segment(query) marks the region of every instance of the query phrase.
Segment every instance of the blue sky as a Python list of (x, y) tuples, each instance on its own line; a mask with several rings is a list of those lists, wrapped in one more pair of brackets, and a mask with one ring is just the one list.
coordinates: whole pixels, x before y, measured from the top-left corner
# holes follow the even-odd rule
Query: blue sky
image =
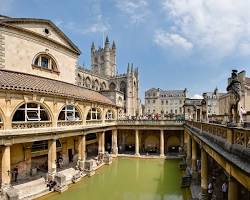
[(130, 62), (139, 67), (141, 97), (145, 96), (144, 91), (152, 87), (167, 89), (188, 89), (190, 97), (206, 91), (213, 91), (217, 85), (220, 91), (225, 91), (227, 79), (232, 69), (245, 70), (249, 73), (250, 69), (250, 0), (147, 0), (35, 0), (0, 0), (0, 14), (16, 17), (29, 17), (50, 19), (64, 31), (81, 50), (82, 54), (79, 61), (80, 64), (90, 65), (90, 47), (93, 40), (97, 46), (102, 46), (102, 34), (109, 35), (110, 40), (115, 40), (117, 47), (117, 55), (118, 73), (126, 72), (127, 63)]

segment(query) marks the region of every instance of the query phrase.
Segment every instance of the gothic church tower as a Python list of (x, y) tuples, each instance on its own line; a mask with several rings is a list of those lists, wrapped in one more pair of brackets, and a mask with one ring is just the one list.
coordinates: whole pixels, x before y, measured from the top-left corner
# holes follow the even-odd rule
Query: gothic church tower
[(103, 48), (96, 49), (94, 43), (92, 43), (91, 52), (91, 65), (92, 71), (96, 74), (97, 74), (108, 77), (112, 77), (116, 76), (116, 46), (114, 40), (111, 48), (110, 45), (108, 37), (106, 37), (105, 43)]

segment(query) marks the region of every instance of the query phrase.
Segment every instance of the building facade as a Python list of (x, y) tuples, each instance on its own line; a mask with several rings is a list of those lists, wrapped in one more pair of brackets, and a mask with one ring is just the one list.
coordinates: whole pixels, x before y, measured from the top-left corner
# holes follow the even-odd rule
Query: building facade
[(218, 92), (218, 88), (214, 88), (216, 89), (212, 92), (206, 92), (202, 94), (204, 95), (202, 95), (205, 101), (206, 101), (207, 111), (208, 118), (210, 118), (214, 115), (218, 115), (220, 114), (219, 109), (219, 98), (223, 95), (225, 95), (225, 93), (220, 93)]
[(145, 114), (160, 114), (164, 116), (167, 115), (182, 115), (184, 114), (183, 107), (185, 99), (187, 95), (187, 91), (186, 89), (182, 90), (164, 90), (153, 88), (151, 88), (145, 92)]
[(98, 91), (104, 95), (112, 99), (114, 103), (118, 103), (124, 109), (119, 112), (120, 115), (132, 116), (136, 116), (141, 114), (141, 106), (139, 98), (139, 75), (138, 68), (134, 68), (132, 64), (128, 64), (127, 71), (125, 74), (117, 74), (116, 53), (116, 45), (114, 40), (111, 47), (110, 45), (108, 37), (106, 37), (104, 48), (100, 48), (96, 49), (95, 45), (96, 44), (92, 43), (91, 52), (91, 69), (89, 70), (82, 67), (80, 65), (77, 69), (77, 84), (82, 87), (89, 88)]

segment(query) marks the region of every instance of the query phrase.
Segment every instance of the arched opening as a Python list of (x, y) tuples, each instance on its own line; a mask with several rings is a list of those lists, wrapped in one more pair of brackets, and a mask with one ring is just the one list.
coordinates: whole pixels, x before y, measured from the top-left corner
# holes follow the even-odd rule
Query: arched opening
[(159, 137), (158, 137), (154, 135), (148, 134), (150, 135), (146, 136), (144, 143), (145, 147), (143, 148), (145, 148), (145, 152), (148, 153), (158, 153), (159, 149)]
[(58, 120), (63, 121), (80, 121), (81, 119), (79, 112), (75, 106), (73, 105), (66, 105), (61, 111), (58, 117)]
[(16, 111), (12, 119), (13, 122), (24, 122), (41, 121), (48, 121), (50, 120), (48, 112), (41, 104), (35, 103), (26, 103), (22, 105), (16, 110)]
[(106, 113), (105, 118), (107, 120), (113, 120), (115, 116), (114, 117), (114, 112), (112, 110), (108, 110)]
[(55, 72), (58, 72), (58, 68), (55, 60), (52, 56), (46, 53), (38, 53), (40, 54), (36, 55), (34, 59), (33, 60), (32, 66), (33, 65), (35, 67), (43, 68), (44, 69), (48, 69)]
[(120, 90), (124, 95), (124, 99), (126, 99), (126, 93), (127, 93), (126, 89), (126, 85), (125, 81), (121, 81), (120, 86)]
[(94, 83), (94, 89), (98, 91), (99, 89), (99, 81), (96, 79)]
[(116, 89), (116, 84), (112, 82), (111, 82), (109, 86), (109, 88), (111, 91), (115, 91)]
[(105, 90), (106, 88), (107, 87), (105, 82), (104, 81), (101, 85), (100, 91), (101, 90)]
[(85, 119), (90, 121), (91, 120), (101, 120), (101, 113), (100, 109), (96, 108), (91, 108), (88, 113), (87, 115), (87, 119)]
[(86, 86), (87, 88), (91, 88), (91, 81), (89, 77), (86, 77), (85, 82), (86, 82)]

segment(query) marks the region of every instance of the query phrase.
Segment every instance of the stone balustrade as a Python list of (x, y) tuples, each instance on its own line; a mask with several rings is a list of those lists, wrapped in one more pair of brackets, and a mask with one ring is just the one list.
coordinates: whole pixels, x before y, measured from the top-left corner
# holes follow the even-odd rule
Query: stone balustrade
[(208, 133), (208, 134), (212, 136), (216, 136), (226, 141), (230, 144), (233, 145), (237, 145), (241, 147), (242, 148), (249, 148), (250, 150), (250, 129), (241, 128), (237, 127), (228, 127), (224, 125), (214, 124), (205, 123), (192, 121), (186, 121), (185, 123), (190, 126), (200, 130), (200, 132)]
[(57, 124), (58, 127), (67, 126), (78, 126), (82, 125), (83, 121), (82, 123), (82, 120), (69, 121), (61, 120), (63, 121), (58, 121)]
[(167, 125), (183, 125), (183, 121), (171, 120), (118, 120), (117, 123), (117, 125), (141, 125), (151, 126), (158, 125), (156, 126)]
[(101, 125), (102, 124), (102, 120), (87, 120), (86, 123), (88, 125)]
[(28, 122), (12, 122), (12, 129), (22, 129), (37, 128), (43, 128), (52, 127), (52, 122), (50, 121), (33, 121), (35, 122), (30, 121)]

